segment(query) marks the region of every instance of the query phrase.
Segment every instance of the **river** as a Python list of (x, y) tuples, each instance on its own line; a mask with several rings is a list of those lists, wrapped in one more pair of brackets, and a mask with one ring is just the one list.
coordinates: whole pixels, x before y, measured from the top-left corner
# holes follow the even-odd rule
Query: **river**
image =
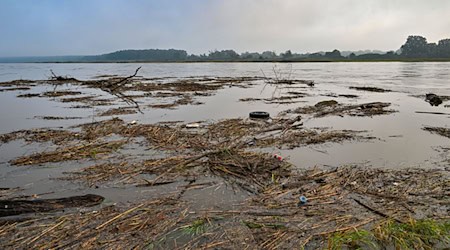
[[(214, 95), (198, 97), (202, 105), (185, 105), (170, 109), (159, 109), (145, 108), (142, 113), (119, 116), (126, 121), (136, 121), (140, 123), (155, 123), (163, 121), (215, 121), (228, 118), (246, 118), (251, 111), (260, 110), (266, 111), (275, 116), (282, 111), (308, 105), (313, 105), (320, 101), (333, 99), (347, 104), (382, 101), (392, 103), (391, 108), (399, 112), (388, 115), (369, 117), (347, 117), (334, 116), (304, 120), (304, 127), (362, 131), (376, 139), (306, 146), (289, 150), (272, 149), (271, 153), (280, 154), (298, 167), (307, 168), (318, 166), (336, 166), (352, 164), (374, 167), (401, 168), (411, 167), (426, 168), (444, 167), (448, 164), (450, 143), (449, 139), (423, 130), (424, 126), (449, 127), (450, 109), (447, 102), (437, 107), (425, 102), (423, 96), (429, 92), (444, 96), (450, 96), (450, 62), (368, 62), (366, 63), (243, 63), (142, 63), (78, 64), (54, 63), (26, 64), (0, 64), (0, 82), (22, 79), (48, 79), (51, 75), (50, 70), (59, 75), (73, 77), (79, 79), (92, 79), (100, 75), (115, 75), (124, 76), (131, 75), (138, 67), (143, 66), (138, 75), (148, 78), (168, 77), (179, 78), (201, 76), (240, 77), (244, 76), (275, 77), (282, 79), (295, 79), (312, 80), (316, 85), (308, 91), (310, 94), (297, 103), (283, 104), (238, 101), (243, 98), (265, 98), (283, 93), (272, 86), (267, 87), (264, 80), (248, 89), (236, 88), (226, 88), (218, 90)], [(0, 91), (0, 134), (7, 133), (21, 129), (44, 128), (67, 128), (72, 125), (102, 119), (94, 115), (106, 107), (78, 109), (70, 108), (71, 104), (58, 102), (55, 98), (18, 98), (17, 95), (30, 92), (30, 90)], [(25, 145), (21, 142), (10, 142), (0, 146), (0, 187), (25, 187), (24, 194), (53, 192), (58, 195), (76, 193), (80, 187), (57, 179), (66, 171), (74, 170), (83, 166), (64, 165), (60, 168), (44, 166), (12, 167), (8, 162), (16, 157), (29, 154), (35, 150), (36, 145)], [(94, 191), (114, 200), (128, 200), (129, 190), (108, 191)], [(392, 90), (384, 93), (363, 92), (348, 88), (352, 86), (369, 86)], [(37, 119), (39, 116), (63, 116), (81, 118), (70, 120), (53, 120)], [(52, 90), (52, 86), (34, 86), (31, 92)], [(358, 98), (345, 98), (337, 95), (358, 95)], [(152, 102), (151, 97), (142, 101), (141, 106)], [(95, 90), (82, 89), (100, 95), (106, 95)], [(443, 115), (416, 112), (439, 112)], [(125, 106), (128, 104), (117, 102), (115, 106)], [(78, 87), (65, 86), (72, 91)]]

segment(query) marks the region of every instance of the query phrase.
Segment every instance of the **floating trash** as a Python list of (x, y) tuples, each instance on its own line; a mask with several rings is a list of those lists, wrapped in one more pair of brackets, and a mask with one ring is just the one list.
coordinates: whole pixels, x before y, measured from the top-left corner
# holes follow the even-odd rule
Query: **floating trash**
[(185, 127), (188, 128), (199, 128), (200, 126), (200, 124), (198, 123), (189, 123), (191, 124), (186, 124)]
[(283, 161), (283, 157), (281, 155), (275, 154), (274, 153), (274, 158), (280, 161)]
[(298, 206), (301, 206), (307, 203), (308, 201), (308, 200), (305, 196), (301, 196), (300, 195), (299, 200)]

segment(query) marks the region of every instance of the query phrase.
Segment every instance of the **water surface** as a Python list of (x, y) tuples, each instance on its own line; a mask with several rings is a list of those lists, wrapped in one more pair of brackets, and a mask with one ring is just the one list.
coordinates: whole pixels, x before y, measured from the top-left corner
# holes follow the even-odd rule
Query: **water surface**
[[(369, 63), (302, 63), (284, 64), (262, 63), (158, 63), (136, 64), (0, 64), (0, 81), (7, 81), (19, 79), (47, 79), (52, 69), (56, 74), (83, 79), (91, 79), (99, 75), (118, 75), (125, 76), (133, 74), (137, 67), (142, 66), (139, 75), (147, 78), (162, 77), (223, 76), (221, 77), (262, 76), (274, 77), (277, 71), (277, 77), (294, 79), (315, 80), (315, 88), (299, 89), (295, 91), (306, 91), (310, 95), (293, 104), (266, 104), (262, 102), (240, 102), (239, 98), (261, 98), (284, 94), (285, 88), (274, 92), (273, 86), (264, 87), (264, 80), (249, 89), (235, 88), (223, 88), (212, 96), (200, 97), (197, 100), (205, 104), (180, 106), (173, 110), (144, 108), (142, 114), (124, 115), (119, 118), (129, 121), (135, 120), (140, 123), (154, 123), (162, 121), (208, 121), (212, 122), (228, 118), (247, 117), (249, 112), (256, 110), (264, 110), (275, 116), (282, 111), (306, 105), (313, 105), (319, 101), (333, 99), (343, 103), (359, 103), (377, 101), (390, 102), (397, 113), (372, 117), (342, 117), (336, 116), (304, 120), (304, 126), (309, 128), (322, 127), (340, 130), (345, 129), (358, 130), (377, 138), (372, 140), (312, 145), (290, 150), (281, 150), (273, 149), (270, 153), (280, 153), (298, 167), (313, 167), (317, 165), (337, 166), (349, 164), (394, 168), (412, 167), (429, 168), (444, 167), (449, 156), (444, 149), (450, 147), (450, 139), (421, 130), (425, 126), (449, 127), (449, 115), (418, 114), (417, 111), (450, 113), (449, 102), (434, 108), (417, 96), (432, 92), (441, 95), (450, 95), (450, 63), (446, 62), (407, 63), (403, 62)], [(22, 129), (41, 128), (67, 128), (72, 125), (103, 119), (94, 114), (109, 107), (99, 107), (83, 109), (72, 109), (70, 103), (63, 103), (51, 98), (16, 98), (19, 93), (36, 93), (52, 90), (52, 86), (36, 86), (30, 90), (6, 91), (0, 93), (0, 134)], [(121, 189), (104, 187), (97, 190), (83, 189), (77, 186), (53, 178), (63, 176), (62, 172), (80, 169), (84, 164), (73, 163), (53, 164), (49, 166), (15, 167), (8, 165), (8, 161), (22, 155), (27, 155), (36, 150), (43, 151), (35, 145), (24, 145), (21, 141), (0, 145), (0, 187), (24, 187), (27, 193), (37, 193), (54, 192), (54, 196), (83, 192), (96, 192), (112, 199), (126, 201), (129, 197), (130, 192), (137, 196), (145, 196), (148, 192), (142, 189)], [(391, 90), (394, 92), (382, 93), (363, 92), (349, 89), (350, 86), (373, 86)], [(50, 120), (36, 119), (36, 116), (60, 116), (81, 117), (81, 119), (65, 120)], [(330, 97), (330, 94), (355, 94), (359, 98)], [(113, 98), (97, 90), (81, 89), (82, 91)], [(65, 86), (58, 89), (80, 90), (78, 86)], [(147, 154), (145, 149), (138, 149), (137, 157)], [(141, 105), (152, 102), (152, 98), (146, 98)], [(115, 106), (126, 106), (126, 104), (116, 101)]]

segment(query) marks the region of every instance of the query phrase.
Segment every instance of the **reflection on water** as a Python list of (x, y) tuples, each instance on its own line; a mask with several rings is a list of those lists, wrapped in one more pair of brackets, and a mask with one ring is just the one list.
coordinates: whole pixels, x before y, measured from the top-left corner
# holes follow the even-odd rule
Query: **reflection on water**
[(401, 67), (400, 71), (401, 73), (399, 77), (402, 78), (421, 78), (424, 74), (426, 70), (426, 65), (422, 63), (409, 63), (405, 64), (402, 64)]

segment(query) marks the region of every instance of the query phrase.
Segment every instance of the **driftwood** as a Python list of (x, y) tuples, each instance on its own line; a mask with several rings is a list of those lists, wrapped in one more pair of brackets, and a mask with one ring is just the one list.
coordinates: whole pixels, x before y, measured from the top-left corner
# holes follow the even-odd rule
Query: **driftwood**
[(64, 76), (59, 76), (54, 73), (53, 70), (50, 70), (50, 71), (52, 75), (50, 78), (50, 80), (55, 81), (59, 81), (66, 82), (68, 81), (79, 82), (79, 80), (75, 78)]
[(128, 80), (136, 76), (138, 72), (141, 68), (142, 67), (138, 67), (135, 71), (135, 73), (134, 74), (124, 78), (117, 82), (113, 83), (112, 83), (106, 87), (112, 88), (109, 90), (114, 91), (118, 88), (126, 84), (127, 80)]
[(46, 212), (64, 209), (74, 207), (85, 207), (94, 206), (100, 204), (104, 199), (104, 197), (98, 195), (90, 194), (80, 196), (76, 196), (54, 199), (23, 200), (0, 200), (0, 217), (16, 215), (27, 213), (40, 212)]
[(391, 90), (388, 90), (376, 87), (362, 87), (352, 86), (348, 88), (353, 89), (360, 91), (379, 92), (391, 92)]
[(129, 82), (130, 79), (134, 78), (142, 67), (138, 67), (132, 75), (124, 77), (117, 81), (107, 80), (81, 81), (75, 78), (66, 77), (56, 75), (51, 69), (50, 71), (52, 75), (50, 78), (50, 80), (55, 82), (53, 92), (55, 92), (57, 87), (59, 83), (66, 82), (77, 82), (93, 87), (98, 88), (112, 95), (113, 95), (127, 103), (127, 104), (134, 105), (137, 110), (142, 113), (139, 105), (133, 98), (122, 93), (119, 89)]
[(119, 91), (115, 91), (117, 90), (125, 85), (128, 81), (129, 80), (136, 76), (141, 67), (138, 67), (135, 71), (135, 73), (116, 82), (112, 82), (105, 85), (100, 88), (104, 91), (109, 93), (117, 97), (122, 100), (128, 104), (134, 105), (137, 110), (141, 113), (143, 113), (140, 108), (139, 104), (131, 97), (127, 96), (123, 93)]
[(450, 113), (438, 112), (433, 112), (421, 111), (417, 111), (414, 113), (424, 114), (428, 114), (443, 115), (450, 115)]
[(360, 200), (356, 198), (353, 198), (354, 201), (358, 204), (375, 214), (376, 214), (385, 218), (392, 219), (393, 219), (399, 223), (403, 223), (404, 222), (387, 214), (368, 205), (364, 203)]

